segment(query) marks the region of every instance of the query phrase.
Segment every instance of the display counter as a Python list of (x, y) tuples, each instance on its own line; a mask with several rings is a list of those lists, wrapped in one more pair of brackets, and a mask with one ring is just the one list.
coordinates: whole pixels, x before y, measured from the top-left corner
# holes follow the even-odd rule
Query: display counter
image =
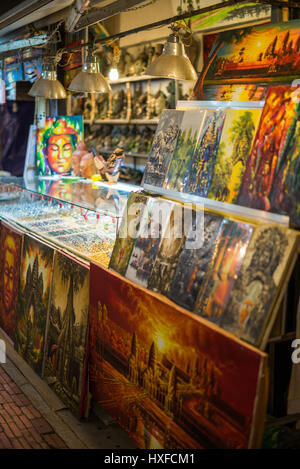
[(108, 267), (116, 236), (118, 227), (129, 193), (138, 189), (138, 187), (120, 183), (111, 185), (100, 182), (93, 183), (75, 179), (42, 179), (36, 178), (28, 184), (21, 178), (4, 178), (0, 184), (0, 217), (32, 233), (46, 241), (88, 261), (95, 260)]

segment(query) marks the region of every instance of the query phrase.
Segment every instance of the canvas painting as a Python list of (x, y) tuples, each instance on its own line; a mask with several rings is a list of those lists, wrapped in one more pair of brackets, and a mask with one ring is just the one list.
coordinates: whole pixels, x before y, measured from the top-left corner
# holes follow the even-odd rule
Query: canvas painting
[[(193, 30), (200, 31), (213, 29), (215, 30), (223, 28), (229, 29), (232, 25), (236, 26), (237, 23), (245, 23), (253, 21), (260, 21), (264, 20), (267, 21), (271, 16), (271, 6), (266, 4), (258, 4), (251, 2), (227, 6), (226, 7), (204, 13), (199, 14), (191, 17), (191, 26)], [(206, 7), (208, 2), (204, 2), (203, 7)]]
[(53, 270), (53, 284), (50, 303), (45, 359), (45, 378), (52, 388), (64, 403), (77, 415), (81, 417), (84, 410), (84, 390), (86, 386), (85, 363), (86, 357), (89, 302), (89, 269), (71, 258), (56, 251)]
[(192, 158), (187, 181), (184, 188), (184, 192), (188, 192), (195, 195), (206, 197), (213, 177), (218, 149), (225, 118), (225, 112), (217, 111), (207, 111), (203, 127)]
[(197, 226), (194, 218), (177, 265), (176, 271), (169, 294), (169, 298), (190, 311), (194, 310), (196, 299), (210, 265), (214, 252), (217, 236), (223, 217), (207, 213), (203, 213), (204, 220), (203, 233), (199, 248), (190, 244), (195, 238)]
[(182, 192), (186, 184), (189, 173), (190, 163), (194, 154), (196, 147), (206, 116), (206, 111), (202, 110), (186, 110), (184, 114), (181, 124), (178, 138), (163, 187), (170, 190)]
[(173, 205), (167, 201), (160, 199), (149, 199), (147, 207), (144, 213), (139, 234), (134, 246), (128, 265), (125, 276), (130, 280), (146, 288), (147, 288), (154, 263), (160, 244), (162, 236), (167, 228), (167, 224)]
[(220, 324), (224, 312), (227, 306), (230, 295), (238, 275), (254, 228), (248, 224), (233, 221), (226, 219), (221, 224), (217, 238), (215, 249), (211, 264), (203, 282), (196, 301), (194, 312), (199, 315), (217, 324)]
[(252, 84), (238, 84), (208, 85), (204, 84), (203, 87), (202, 99), (206, 101), (264, 101), (266, 97), (268, 89), (268, 85)]
[(38, 175), (42, 176), (49, 175), (66, 175), (71, 174), (72, 166), (72, 156), (78, 143), (83, 140), (83, 121), (82, 116), (59, 116), (55, 117), (47, 117), (45, 127), (37, 130), (37, 153), (36, 157), (37, 171)]
[(31, 366), (41, 376), (42, 370), (44, 355), (46, 325), (48, 313), (50, 290), (52, 278), (53, 260), (53, 249), (26, 235), (24, 237), (20, 276), (20, 282), (17, 321), (15, 349)]
[(245, 172), (248, 159), (251, 151), (252, 145), (261, 114), (261, 109), (241, 110), (243, 109), (227, 109), (225, 122), (217, 154), (214, 174), (208, 195), (208, 197), (217, 200), (230, 203), (236, 203)]
[[(284, 146), (277, 164), (272, 185), (269, 196), (270, 203), (272, 212), (278, 212), (282, 214), (290, 216), (290, 222), (293, 227), (300, 228), (300, 155), (299, 151), (300, 137), (300, 106), (299, 102), (293, 116), (292, 121), (287, 133)], [(294, 94), (295, 101), (300, 100), (300, 93), (299, 91)]]
[(203, 99), (203, 85), (259, 83), (290, 83), (300, 75), (300, 64), (298, 58), (300, 47), (300, 23), (298, 19), (283, 23), (274, 23), (231, 30), (220, 33), (203, 68), (194, 90), (194, 99)]
[(162, 187), (169, 166), (170, 158), (172, 157), (176, 144), (182, 120), (184, 115), (184, 111), (170, 110), (163, 110), (154, 138), (145, 169), (144, 184), (155, 185), (153, 186)]
[(292, 87), (281, 86), (279, 87), (270, 87), (268, 93), (266, 101), (261, 117), (258, 129), (247, 164), (243, 182), (238, 199), (239, 204), (254, 208), (268, 211), (272, 208), (271, 203), (271, 195), (272, 189), (282, 194), (282, 177), (287, 167), (287, 161), (285, 157), (285, 149), (289, 136), (292, 124), (295, 125), (298, 115), (299, 98), (300, 92), (298, 88)]
[(90, 375), (90, 391), (94, 399), (117, 421), (141, 449), (189, 449), (245, 448), (253, 446), (252, 435), (259, 433), (264, 424), (264, 410), (260, 412), (260, 422), (256, 418), (256, 402), (262, 399), (260, 373), (264, 367), (266, 355), (229, 335), (190, 313), (186, 312), (112, 272), (91, 264), (91, 284), (89, 325)]
[(184, 222), (183, 211), (183, 207), (178, 204), (174, 204), (171, 211), (167, 227), (164, 233), (149, 281), (149, 289), (167, 295), (170, 290), (173, 278), (175, 274), (177, 264), (184, 244), (185, 238), (183, 222)]
[(256, 228), (252, 238), (244, 260), (243, 265), (233, 290), (226, 310), (222, 316), (221, 326), (238, 336), (251, 343), (258, 346), (263, 336), (267, 322), (269, 318), (270, 309), (278, 291), (278, 287), (290, 260), (291, 253), (295, 247), (296, 236), (292, 231), (284, 229), (271, 225), (263, 225)]
[(11, 229), (2, 222), (0, 230), (0, 243), (1, 247), (0, 254), (0, 326), (13, 342), (15, 341), (17, 314), (19, 284), (20, 270), (21, 256), (22, 240), (23, 236)]
[(139, 232), (142, 218), (148, 202), (149, 198), (142, 194), (131, 192), (128, 198), (127, 206), (123, 215), (111, 257), (109, 267), (122, 275), (125, 275), (128, 263), (136, 240)]

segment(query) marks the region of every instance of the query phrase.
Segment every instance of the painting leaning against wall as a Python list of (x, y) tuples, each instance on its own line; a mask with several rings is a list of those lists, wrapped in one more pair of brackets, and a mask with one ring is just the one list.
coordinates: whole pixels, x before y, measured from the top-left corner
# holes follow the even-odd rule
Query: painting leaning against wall
[(41, 375), (44, 357), (45, 336), (52, 276), (53, 260), (53, 249), (48, 246), (43, 244), (31, 237), (25, 235), (24, 240), (21, 264), (19, 296), (18, 305), (15, 349), (24, 358), (37, 373)]
[(47, 333), (45, 360), (45, 370), (44, 375), (47, 381), (62, 400), (77, 416), (81, 417), (84, 410), (85, 369), (89, 298), (89, 268), (56, 251), (53, 272), (53, 284), (50, 302), (49, 315), (49, 321)]
[(243, 448), (251, 447), (251, 434), (260, 433), (263, 426), (264, 410), (260, 414), (260, 421), (254, 418), (256, 398), (260, 403), (260, 374), (266, 355), (191, 314), (175, 306), (114, 273), (92, 264), (91, 270), (89, 330), (90, 370), (90, 390), (93, 397), (124, 429), (140, 448), (152, 449)]

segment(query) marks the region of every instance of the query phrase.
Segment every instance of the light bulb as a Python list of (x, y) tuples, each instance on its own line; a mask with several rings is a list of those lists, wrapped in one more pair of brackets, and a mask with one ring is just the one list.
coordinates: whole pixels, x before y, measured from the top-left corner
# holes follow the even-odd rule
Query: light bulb
[(109, 80), (114, 81), (118, 80), (119, 78), (119, 73), (117, 69), (118, 68), (111, 68), (109, 72)]

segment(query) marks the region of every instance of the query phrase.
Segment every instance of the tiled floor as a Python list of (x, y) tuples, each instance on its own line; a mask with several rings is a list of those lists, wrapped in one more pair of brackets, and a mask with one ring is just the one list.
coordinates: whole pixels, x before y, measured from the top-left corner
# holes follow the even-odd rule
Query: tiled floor
[(50, 425), (35, 408), (29, 400), (0, 365), (0, 449), (66, 449), (67, 447), (63, 441), (54, 431)]

